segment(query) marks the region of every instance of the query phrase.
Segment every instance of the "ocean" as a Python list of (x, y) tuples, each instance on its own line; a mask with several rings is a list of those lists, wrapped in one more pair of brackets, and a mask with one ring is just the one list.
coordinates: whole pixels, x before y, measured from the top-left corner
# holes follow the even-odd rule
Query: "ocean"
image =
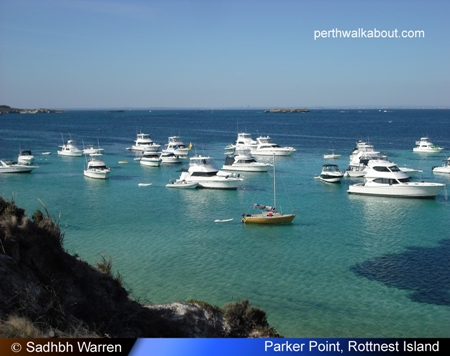
[[(0, 174), (0, 195), (7, 199), (12, 199), (30, 215), (44, 205), (61, 226), (66, 250), (93, 264), (103, 256), (112, 258), (114, 271), (120, 271), (126, 287), (134, 298), (144, 303), (165, 303), (198, 299), (219, 306), (246, 298), (254, 305), (266, 311), (269, 323), (282, 335), (289, 337), (450, 337), (450, 203), (446, 189), (433, 200), (404, 199), (348, 195), (348, 186), (359, 180), (345, 178), (341, 184), (326, 184), (314, 178), (324, 163), (336, 163), (344, 171), (348, 165), (350, 155), (358, 140), (368, 141), (399, 165), (423, 170), (415, 179), (450, 184), (450, 175), (432, 174), (432, 166), (441, 165), (450, 149), (450, 110), (312, 110), (308, 113), (269, 114), (261, 110), (180, 110), (70, 111), (60, 114), (9, 114), (0, 116), (0, 159), (15, 159), (20, 149), (31, 149), (39, 167), (30, 174)], [(219, 169), (225, 161), (224, 147), (236, 140), (237, 132), (249, 132), (255, 138), (259, 135), (268, 135), (281, 146), (294, 146), (297, 150), (291, 157), (277, 157), (277, 208), (298, 214), (292, 224), (280, 226), (260, 226), (241, 223), (241, 213), (251, 213), (253, 204), (273, 204), (273, 173), (243, 173), (244, 181), (237, 191), (168, 189), (164, 186), (171, 180), (179, 177), (181, 168), (187, 168), (189, 164), (145, 168), (134, 160), (134, 152), (125, 150), (132, 145), (138, 132), (149, 133), (154, 141), (165, 144), (169, 135), (180, 135), (186, 144), (193, 142), (191, 154), (211, 155)], [(57, 148), (70, 138), (79, 145), (98, 144), (105, 149), (104, 161), (112, 169), (109, 180), (95, 180), (83, 177), (85, 158), (58, 157)], [(445, 148), (441, 154), (434, 156), (413, 153), (412, 149), (421, 136), (429, 136), (432, 142)], [(325, 161), (322, 156), (333, 149), (342, 156), (339, 160)], [(215, 219), (232, 219), (230, 223), (214, 223)], [(144, 188), (138, 183), (153, 183)]]

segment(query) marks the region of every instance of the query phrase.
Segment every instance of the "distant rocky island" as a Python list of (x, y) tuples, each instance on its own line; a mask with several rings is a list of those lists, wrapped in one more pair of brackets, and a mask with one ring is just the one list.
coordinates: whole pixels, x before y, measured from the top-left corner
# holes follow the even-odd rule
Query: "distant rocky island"
[(269, 109), (264, 111), (264, 112), (269, 113), (302, 113), (309, 112), (309, 110), (305, 108), (272, 108), (274, 109)]
[(13, 108), (9, 106), (5, 105), (0, 105), (0, 114), (26, 114), (47, 113), (62, 113), (66, 111), (64, 110), (57, 110), (41, 108), (33, 109), (29, 109)]

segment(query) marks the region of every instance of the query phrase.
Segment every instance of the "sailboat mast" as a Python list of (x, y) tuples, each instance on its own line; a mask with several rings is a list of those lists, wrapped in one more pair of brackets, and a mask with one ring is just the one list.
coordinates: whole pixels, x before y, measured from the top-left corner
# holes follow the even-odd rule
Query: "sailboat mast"
[(275, 158), (275, 154), (273, 154), (273, 164), (274, 170), (273, 168), (274, 174), (274, 203), (273, 205), (276, 210), (277, 205), (276, 207), (276, 175)]

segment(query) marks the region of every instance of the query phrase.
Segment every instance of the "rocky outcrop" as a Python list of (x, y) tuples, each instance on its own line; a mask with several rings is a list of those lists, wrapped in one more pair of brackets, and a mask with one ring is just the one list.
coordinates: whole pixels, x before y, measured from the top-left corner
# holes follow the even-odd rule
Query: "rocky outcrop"
[(0, 114), (26, 114), (47, 113), (62, 113), (66, 111), (64, 110), (57, 110), (41, 108), (33, 109), (29, 109), (11, 108), (10, 106), (4, 105), (0, 105)]
[[(36, 335), (56, 337), (281, 337), (267, 322), (265, 312), (250, 305), (247, 300), (228, 304), (220, 308), (201, 301), (193, 301), (163, 305), (143, 305), (133, 300), (123, 286), (120, 273), (112, 274), (111, 259), (104, 258), (93, 267), (76, 256), (68, 254), (63, 247), (64, 234), (60, 230), (59, 226), (48, 214), (44, 215), (40, 210), (36, 211), (31, 218), (11, 201), (0, 199), (0, 337), (36, 337)], [(17, 318), (34, 327), (34, 331), (26, 332), (17, 328), (11, 331), (12, 320)]]
[(305, 108), (275, 108), (271, 109), (265, 110), (266, 113), (302, 113), (309, 112), (309, 110)]

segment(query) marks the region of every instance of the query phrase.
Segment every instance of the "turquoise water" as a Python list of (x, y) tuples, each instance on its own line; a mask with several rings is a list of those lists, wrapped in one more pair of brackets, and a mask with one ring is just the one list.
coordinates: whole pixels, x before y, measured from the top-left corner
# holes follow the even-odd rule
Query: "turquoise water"
[[(450, 249), (449, 228), (450, 204), (445, 190), (435, 200), (415, 200), (347, 195), (348, 178), (341, 185), (326, 184), (314, 179), (325, 162), (321, 156), (332, 148), (343, 157), (334, 161), (344, 170), (348, 164), (348, 157), (358, 139), (368, 140), (398, 164), (424, 170), (417, 179), (450, 184), (450, 176), (432, 174), (431, 167), (440, 164), (450, 148), (449, 115), (447, 110), (341, 111), (335, 110), (315, 111), (305, 114), (266, 114), (261, 111), (129, 111), (122, 113), (109, 113), (105, 111), (71, 111), (64, 114), (2, 115), (0, 130), (0, 157), (13, 159), (20, 149), (32, 149), (39, 169), (24, 175), (0, 175), (0, 195), (13, 199), (30, 214), (41, 208), (40, 199), (54, 217), (58, 218), (65, 233), (65, 248), (91, 263), (99, 261), (101, 254), (113, 257), (113, 267), (120, 272), (134, 297), (144, 302), (161, 303), (199, 299), (221, 306), (230, 301), (248, 298), (252, 304), (267, 311), (269, 322), (283, 335), (293, 337), (450, 337)], [(181, 135), (186, 143), (192, 142), (196, 153), (211, 155), (219, 168), (224, 162), (224, 147), (235, 140), (237, 131), (250, 132), (255, 139), (258, 134), (270, 135), (278, 144), (296, 146), (297, 152), (292, 157), (277, 158), (278, 207), (285, 211), (298, 213), (293, 224), (282, 226), (243, 225), (240, 221), (241, 214), (253, 212), (252, 203), (272, 204), (273, 173), (245, 173), (243, 184), (237, 191), (173, 190), (165, 188), (167, 181), (178, 177), (181, 166), (145, 167), (134, 161), (134, 154), (126, 150), (140, 131), (150, 134), (154, 141), (165, 143), (170, 135)], [(62, 142), (61, 133), (66, 141), (70, 135), (79, 145), (98, 142), (105, 150), (104, 160), (112, 169), (109, 181), (98, 181), (83, 177), (85, 158), (61, 158), (55, 153)], [(415, 141), (427, 134), (433, 142), (446, 148), (440, 156), (425, 156), (412, 153)], [(218, 224), (213, 220), (233, 218), (233, 222)], [(39, 155), (43, 151), (52, 151), (50, 156)], [(146, 187), (139, 187), (138, 183), (153, 183)]]

